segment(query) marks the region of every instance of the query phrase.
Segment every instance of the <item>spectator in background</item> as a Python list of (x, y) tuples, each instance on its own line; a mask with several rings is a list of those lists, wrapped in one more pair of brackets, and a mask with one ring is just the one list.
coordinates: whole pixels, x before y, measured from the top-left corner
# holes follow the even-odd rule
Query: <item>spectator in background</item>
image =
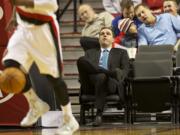
[[(106, 11), (110, 13), (114, 16), (117, 16), (123, 14), (121, 13), (122, 9), (121, 11), (121, 7), (120, 3), (123, 1), (126, 1), (124, 0), (103, 0), (103, 5)], [(143, 1), (141, 0), (132, 0), (132, 1), (134, 4), (135, 5), (139, 4)]]
[(138, 45), (166, 45), (168, 44), (175, 45), (177, 40), (177, 35), (176, 33), (180, 32), (180, 26), (179, 19), (176, 17), (168, 13), (162, 14), (156, 16), (152, 14), (151, 10), (145, 5), (144, 4), (140, 4), (135, 7), (135, 13), (139, 20), (143, 22), (143, 23), (138, 29)]
[(127, 18), (123, 19), (119, 21), (119, 26), (118, 26), (121, 32), (124, 32), (125, 34), (121, 41), (121, 44), (126, 47), (129, 48), (133, 48), (131, 47), (136, 48), (137, 46), (137, 28), (133, 21), (131, 19)]
[(122, 1), (121, 4), (122, 10), (122, 14), (121, 16), (117, 16), (112, 22), (112, 25), (115, 36), (115, 38), (114, 42), (118, 44), (123, 45), (122, 42), (122, 40), (125, 34), (125, 32), (121, 31), (121, 29), (119, 28), (121, 20), (125, 18), (129, 18), (129, 19), (133, 20), (133, 21), (137, 28), (141, 25), (141, 23), (135, 16), (134, 9), (134, 5), (132, 1), (130, 0), (124, 0), (126, 1)]
[(149, 7), (153, 14), (159, 14), (163, 13), (163, 0), (142, 0), (142, 4), (143, 3)]
[(176, 0), (164, 0), (163, 5), (163, 11), (166, 13), (170, 13), (175, 16), (179, 15), (178, 14), (178, 6)]
[(178, 10), (178, 14), (180, 14), (180, 0), (177, 0)]
[(124, 33), (124, 35), (121, 40), (121, 45), (114, 43), (113, 46), (115, 48), (123, 48), (127, 50), (129, 58), (132, 59), (134, 59), (136, 54), (136, 52), (138, 45), (137, 29), (137, 27), (136, 26), (132, 20), (128, 18), (125, 18), (121, 20), (120, 19), (118, 27), (120, 30), (120, 31)]
[(108, 12), (112, 14), (114, 16), (121, 15), (121, 11), (120, 2), (123, 0), (105, 0), (101, 1), (103, 2), (104, 9)]
[[(169, 13), (179, 18), (180, 20), (180, 17), (178, 13), (178, 6), (176, 0), (164, 0), (163, 7), (163, 9), (165, 13)], [(176, 52), (180, 43), (180, 33), (177, 33), (177, 34), (178, 42), (177, 40), (175, 47), (174, 45), (174, 49)]]
[(111, 23), (114, 18), (112, 15), (107, 12), (103, 12), (98, 14), (97, 15), (91, 6), (86, 4), (82, 4), (84, 5), (80, 5), (78, 12), (79, 15), (81, 20), (85, 22), (85, 26), (83, 27), (81, 35), (82, 37), (80, 39), (80, 43), (84, 50), (85, 51), (91, 48), (98, 47), (99, 47), (99, 43), (98, 36), (99, 38), (99, 33), (102, 27), (110, 27), (111, 25)]

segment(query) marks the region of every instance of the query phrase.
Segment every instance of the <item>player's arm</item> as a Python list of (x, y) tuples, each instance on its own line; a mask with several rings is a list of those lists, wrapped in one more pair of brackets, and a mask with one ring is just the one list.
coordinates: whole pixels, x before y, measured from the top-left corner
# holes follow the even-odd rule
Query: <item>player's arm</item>
[(34, 7), (34, 0), (10, 0), (13, 5), (22, 6), (30, 7)]

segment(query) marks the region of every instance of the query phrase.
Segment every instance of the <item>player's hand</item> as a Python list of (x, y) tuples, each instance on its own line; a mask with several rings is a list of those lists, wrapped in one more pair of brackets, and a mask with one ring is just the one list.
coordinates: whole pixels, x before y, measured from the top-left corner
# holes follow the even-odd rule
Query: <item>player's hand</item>
[(15, 27), (16, 29), (17, 23), (16, 19), (11, 18), (6, 26), (5, 30), (6, 28), (6, 30), (11, 32), (14, 31)]
[(8, 31), (12, 32), (16, 27), (17, 26), (16, 15), (15, 16), (16, 11), (16, 7), (14, 5), (12, 15), (9, 21), (6, 26), (5, 30)]
[(10, 0), (10, 3), (13, 5), (15, 5), (15, 0)]

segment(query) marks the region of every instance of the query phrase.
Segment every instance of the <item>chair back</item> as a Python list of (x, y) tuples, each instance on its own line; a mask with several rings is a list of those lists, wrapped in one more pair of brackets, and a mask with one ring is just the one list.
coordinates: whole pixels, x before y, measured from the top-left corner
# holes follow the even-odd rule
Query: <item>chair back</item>
[(134, 62), (134, 77), (131, 83), (132, 97), (132, 102), (135, 107), (136, 112), (137, 111), (146, 112), (160, 112), (162, 111), (170, 108), (171, 107), (166, 104), (171, 104), (172, 96), (172, 87), (170, 78), (173, 74), (173, 63), (172, 59), (173, 51), (173, 46), (171, 45), (164, 45), (159, 46), (140, 46), (138, 49), (138, 53)]
[(138, 48), (138, 52), (168, 52), (173, 53), (174, 49), (174, 46), (172, 45), (151, 45), (147, 46), (143, 45), (145, 46), (139, 46)]

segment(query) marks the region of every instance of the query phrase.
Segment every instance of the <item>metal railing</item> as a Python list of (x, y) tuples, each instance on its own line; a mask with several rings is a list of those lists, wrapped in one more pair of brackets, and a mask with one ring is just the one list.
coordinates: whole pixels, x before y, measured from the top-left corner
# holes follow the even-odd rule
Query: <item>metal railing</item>
[(78, 1), (79, 1), (80, 4), (83, 3), (83, 0), (73, 0), (68, 0), (68, 1), (65, 6), (62, 10), (60, 8), (61, 0), (57, 0), (59, 6), (59, 10), (57, 12), (57, 19), (60, 20), (64, 14), (68, 9), (68, 8), (72, 2), (73, 4), (73, 23), (74, 21), (73, 30), (75, 32), (77, 32), (77, 7)]

